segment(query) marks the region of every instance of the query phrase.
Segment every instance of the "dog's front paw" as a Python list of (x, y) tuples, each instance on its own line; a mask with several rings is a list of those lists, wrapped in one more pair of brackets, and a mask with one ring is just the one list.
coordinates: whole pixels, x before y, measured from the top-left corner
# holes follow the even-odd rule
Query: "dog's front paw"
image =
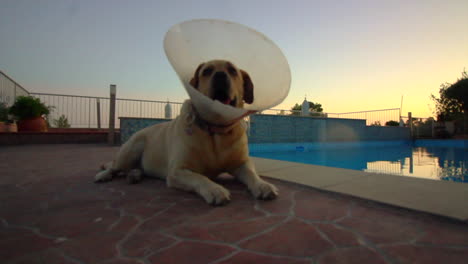
[(203, 187), (200, 191), (200, 194), (205, 200), (208, 204), (219, 206), (220, 205), (224, 205), (230, 202), (230, 194), (228, 190), (221, 186), (217, 184), (211, 184), (213, 185)]
[(278, 195), (278, 191), (276, 187), (274, 185), (262, 180), (249, 189), (253, 195), (256, 199), (266, 200), (270, 200), (275, 199)]
[(109, 170), (103, 170), (96, 174), (96, 175), (94, 179), (94, 182), (104, 182), (112, 180), (113, 175), (112, 174)]

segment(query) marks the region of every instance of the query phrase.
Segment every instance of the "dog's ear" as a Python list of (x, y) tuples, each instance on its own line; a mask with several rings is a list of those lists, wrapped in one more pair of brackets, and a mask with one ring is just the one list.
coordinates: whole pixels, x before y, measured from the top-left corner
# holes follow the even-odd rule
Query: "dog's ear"
[(201, 69), (204, 64), (205, 63), (201, 63), (197, 68), (194, 74), (194, 75), (190, 81), (190, 83), (194, 88), (198, 89), (199, 77), (199, 73)]
[(249, 104), (252, 104), (254, 100), (254, 94), (253, 92), (254, 86), (250, 77), (247, 72), (243, 71), (245, 70), (240, 70), (243, 78), (244, 97), (244, 101)]

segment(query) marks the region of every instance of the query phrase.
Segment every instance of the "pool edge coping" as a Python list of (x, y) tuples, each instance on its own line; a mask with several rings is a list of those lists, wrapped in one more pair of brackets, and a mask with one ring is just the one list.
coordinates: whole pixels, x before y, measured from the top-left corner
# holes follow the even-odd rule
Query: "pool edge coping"
[(466, 203), (468, 199), (468, 184), (464, 184), (419, 178), (361, 171), (284, 161), (255, 157), (251, 157), (257, 169), (259, 175), (266, 177), (299, 184), (331, 192), (339, 193), (386, 204), (451, 218), (463, 221), (468, 221), (468, 207)]

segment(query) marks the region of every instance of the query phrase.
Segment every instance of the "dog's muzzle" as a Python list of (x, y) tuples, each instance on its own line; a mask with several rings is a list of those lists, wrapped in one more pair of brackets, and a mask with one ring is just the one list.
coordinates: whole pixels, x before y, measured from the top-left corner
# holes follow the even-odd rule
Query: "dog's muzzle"
[(225, 104), (231, 104), (230, 91), (230, 83), (228, 75), (224, 72), (220, 71), (222, 72), (217, 72), (213, 75), (212, 79), (213, 97), (214, 100), (217, 100)]

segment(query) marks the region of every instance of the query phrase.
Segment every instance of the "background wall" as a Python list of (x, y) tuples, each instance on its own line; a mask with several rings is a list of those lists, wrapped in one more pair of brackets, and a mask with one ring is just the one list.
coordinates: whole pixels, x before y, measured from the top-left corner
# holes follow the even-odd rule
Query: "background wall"
[[(282, 143), (305, 142), (330, 142), (345, 141), (410, 140), (410, 130), (406, 127), (396, 127), (366, 126), (366, 120), (325, 118), (317, 118), (294, 116), (270, 115), (252, 115), (248, 133), (249, 137), (249, 143)], [(126, 142), (131, 135), (137, 131), (151, 125), (169, 121), (168, 119), (134, 118), (120, 118), (121, 134), (121, 143)]]
[(304, 142), (325, 142), (348, 141), (385, 140), (410, 140), (410, 128), (404, 127), (366, 126), (366, 120), (329, 118), (317, 118), (294, 116), (268, 115), (252, 115), (249, 134), (249, 143), (281, 143)]

